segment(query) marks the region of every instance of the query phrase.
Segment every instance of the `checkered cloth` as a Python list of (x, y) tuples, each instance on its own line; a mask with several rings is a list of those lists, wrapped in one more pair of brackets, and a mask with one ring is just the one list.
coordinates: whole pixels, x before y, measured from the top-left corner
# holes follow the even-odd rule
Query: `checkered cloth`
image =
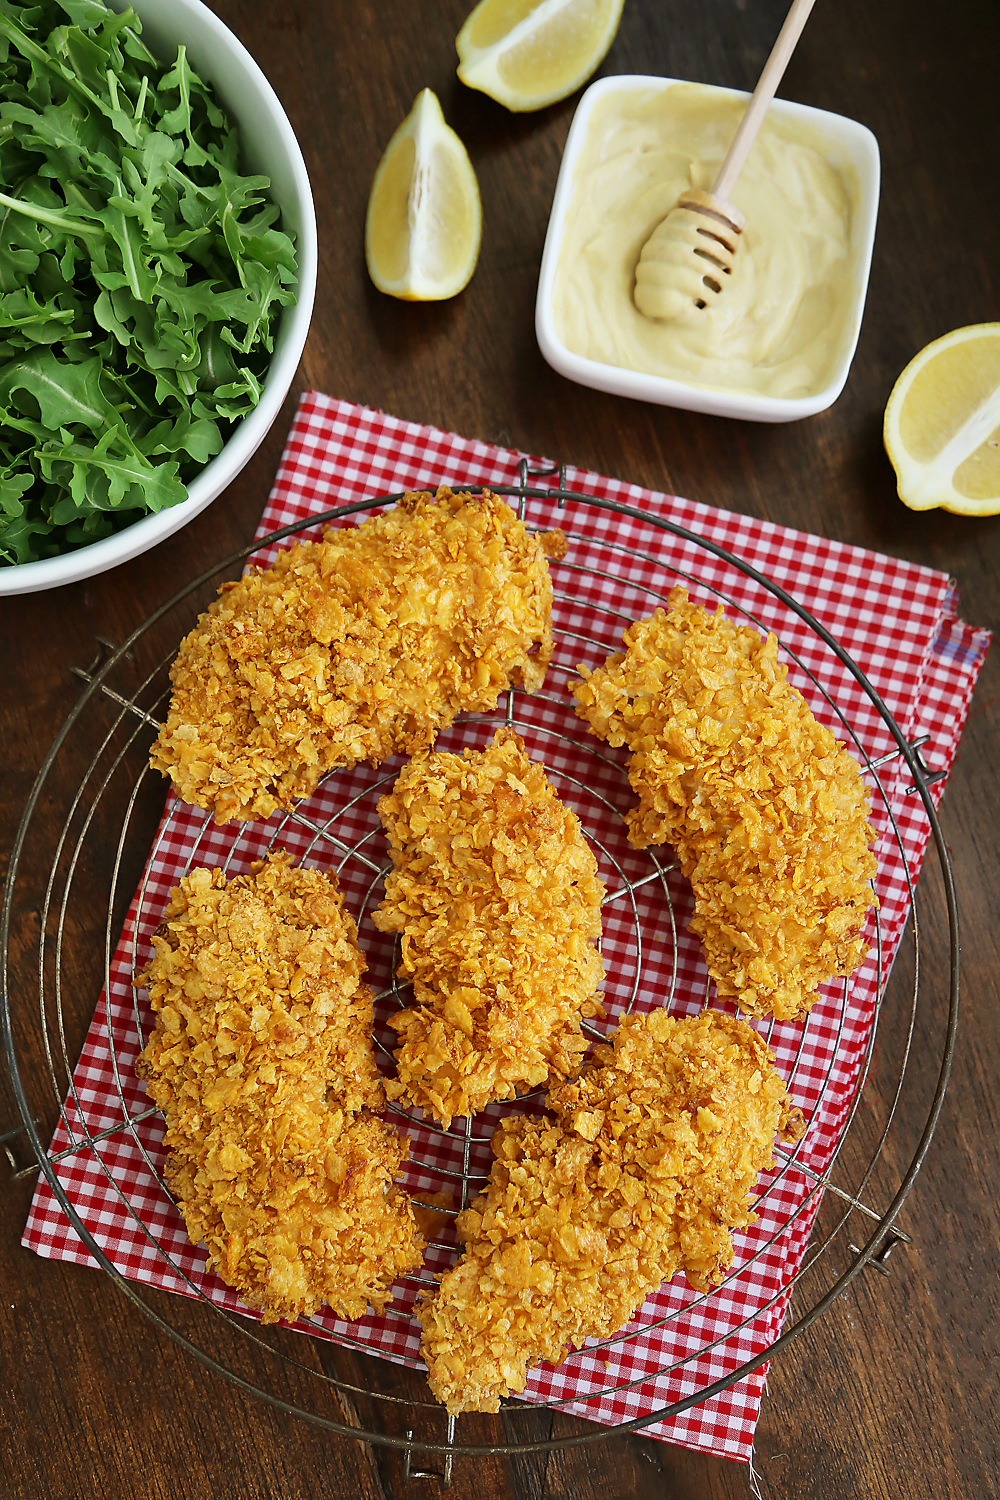
[[(930, 769), (949, 771), (990, 635), (957, 619), (955, 590), (944, 575), (889, 558), (566, 467), (563, 486), (574, 492), (636, 507), (642, 520), (582, 502), (530, 498), (524, 514), (531, 528), (562, 527), (570, 542), (565, 562), (554, 564), (556, 650), (543, 693), (511, 700), (513, 720), (563, 798), (578, 810), (611, 895), (604, 912), (606, 1033), (624, 1009), (667, 1005), (678, 1015), (704, 1006), (709, 986), (699, 947), (686, 931), (692, 899), (665, 849), (639, 853), (628, 846), (620, 814), (632, 803), (623, 756), (590, 737), (573, 712), (568, 690), (579, 663), (598, 666), (630, 620), (650, 613), (680, 581), (696, 600), (778, 634), (793, 683), (866, 767), (879, 843), (878, 918), (871, 918), (872, 954), (850, 983), (831, 983), (805, 1022), (760, 1025), (810, 1125), (800, 1148), (782, 1152), (758, 1184), (757, 1223), (736, 1236), (736, 1260), (719, 1289), (696, 1296), (680, 1276), (649, 1298), (624, 1333), (532, 1372), (525, 1395), (612, 1426), (654, 1413), (706, 1390), (767, 1351), (777, 1338), (821, 1197), (821, 1185), (864, 1078), (877, 1008), (906, 919), (929, 832), (928, 820), (887, 725), (853, 673), (791, 605), (709, 546), (724, 548), (806, 606), (863, 670), (909, 741), (926, 734)], [(242, 1311), (238, 1297), (204, 1267), (163, 1184), (162, 1122), (134, 1077), (133, 1063), (151, 1024), (144, 995), (135, 1000), (130, 980), (150, 955), (149, 937), (179, 876), (195, 862), (243, 872), (269, 848), (282, 847), (316, 869), (336, 870), (359, 927), (377, 994), (375, 1039), (390, 1067), (393, 947), (369, 921), (386, 858), (374, 804), (398, 772), (398, 758), (377, 773), (365, 767), (332, 776), (302, 808), (308, 821), (280, 814), (260, 825), (218, 827), (170, 796), (49, 1152), (59, 1179), (97, 1245), (126, 1277)], [(336, 506), (417, 487), (518, 484), (525, 456), (309, 393), (301, 401), (258, 536)], [(648, 1435), (745, 1461), (749, 1457), (767, 1366), (644, 1431)], [(442, 1132), (416, 1114), (392, 1114), (413, 1143), (404, 1181), (417, 1198), (459, 1181), (468, 1130), (472, 1192), (490, 1171), (489, 1139), (502, 1107)], [(419, 1332), (409, 1315), (415, 1295), (455, 1258), (452, 1231), (429, 1249), (423, 1277), (403, 1282), (386, 1314), (349, 1325), (324, 1312), (298, 1328), (416, 1366)], [(95, 1264), (43, 1179), (35, 1195), (23, 1243), (44, 1256)], [(479, 716), (441, 736), (439, 749), (484, 744), (492, 733), (491, 716)], [(693, 539), (655, 526), (659, 518), (691, 531)], [(527, 482), (554, 486), (553, 472)], [(532, 472), (553, 469), (535, 457)]]

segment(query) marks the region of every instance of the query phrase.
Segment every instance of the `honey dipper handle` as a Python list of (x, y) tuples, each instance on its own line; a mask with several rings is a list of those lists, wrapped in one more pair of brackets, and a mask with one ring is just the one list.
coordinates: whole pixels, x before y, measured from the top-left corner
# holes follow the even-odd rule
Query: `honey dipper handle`
[(744, 165), (761, 124), (816, 0), (794, 0), (759, 79), (741, 122), (711, 190), (713, 198), (726, 202)]

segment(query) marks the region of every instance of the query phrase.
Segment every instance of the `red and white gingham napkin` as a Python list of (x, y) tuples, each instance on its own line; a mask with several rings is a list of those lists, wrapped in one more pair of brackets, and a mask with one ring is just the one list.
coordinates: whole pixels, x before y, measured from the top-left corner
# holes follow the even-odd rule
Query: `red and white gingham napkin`
[[(828, 1167), (856, 1094), (876, 1009), (910, 906), (905, 866), (916, 880), (930, 828), (898, 757), (874, 776), (873, 821), (879, 832), (879, 941), (850, 986), (831, 984), (807, 1021), (762, 1027), (810, 1127), (797, 1155), (760, 1178), (757, 1224), (737, 1235), (735, 1264), (720, 1289), (696, 1296), (679, 1276), (647, 1301), (624, 1335), (532, 1372), (526, 1394), (609, 1425), (640, 1418), (705, 1389), (769, 1348), (777, 1337), (820, 1199), (815, 1181)], [(204, 1267), (162, 1182), (162, 1120), (149, 1107), (131, 1066), (150, 1025), (144, 997), (135, 1003), (130, 979), (145, 960), (170, 889), (190, 863), (219, 864), (238, 874), (273, 843), (317, 868), (336, 869), (359, 927), (376, 993), (391, 985), (391, 946), (367, 920), (382, 891), (377, 872), (386, 859), (373, 805), (398, 770), (398, 759), (376, 773), (364, 767), (332, 777), (307, 804), (309, 825), (277, 814), (265, 824), (214, 828), (205, 816), (170, 797), (51, 1146), (59, 1179), (98, 1246), (127, 1277), (241, 1311), (237, 1296)], [(860, 757), (875, 761), (895, 748), (886, 726), (853, 675), (794, 612), (740, 570), (695, 543), (610, 511), (532, 498), (525, 517), (531, 527), (561, 526), (570, 539), (566, 562), (553, 565), (557, 651), (542, 695), (516, 700), (516, 724), (563, 796), (580, 814), (611, 893), (654, 870), (649, 856), (629, 849), (619, 814), (631, 802), (621, 756), (594, 740), (574, 717), (567, 689), (581, 660), (595, 667), (619, 642), (623, 624), (651, 611), (678, 580), (701, 602), (777, 630), (794, 680), (816, 712)], [(955, 591), (944, 574), (567, 467), (565, 486), (667, 518), (742, 558), (809, 608), (864, 671), (909, 739), (927, 734), (931, 769), (949, 771), (990, 635), (957, 620)], [(522, 456), (311, 393), (302, 398), (258, 535), (349, 502), (417, 487), (517, 484)], [(691, 894), (674, 872), (606, 905), (603, 946), (609, 1026), (626, 1006), (694, 1012), (705, 1004), (707, 978), (698, 946), (686, 933)], [(647, 1435), (748, 1460), (767, 1366), (715, 1396), (644, 1429)], [(325, 1313), (298, 1327), (408, 1364), (419, 1364), (419, 1332), (409, 1316), (418, 1285), (411, 1279), (383, 1315), (349, 1325)], [(412, 1116), (395, 1117), (413, 1143), (404, 1182), (417, 1195), (437, 1192), (461, 1164), (461, 1121), (447, 1136)], [(22, 1242), (42, 1255), (94, 1265), (44, 1179), (36, 1192)], [(472, 1122), (472, 1170), (487, 1175), (497, 1106)], [(440, 749), (487, 742), (493, 727), (481, 719), (458, 725), (438, 742)], [(368, 834), (360, 860), (313, 832), (332, 818), (336, 836), (349, 845)], [(453, 1251), (442, 1245), (429, 1250), (424, 1279), (450, 1263)], [(388, 1000), (376, 1010), (376, 1040), (388, 1044)]]

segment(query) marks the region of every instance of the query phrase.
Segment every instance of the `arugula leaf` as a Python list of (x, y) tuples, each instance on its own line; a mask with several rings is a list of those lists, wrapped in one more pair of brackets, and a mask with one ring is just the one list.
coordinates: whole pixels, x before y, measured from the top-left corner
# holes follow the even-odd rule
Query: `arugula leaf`
[(186, 424), (170, 421), (160, 422), (146, 434), (142, 444), (143, 452), (149, 455), (185, 452), (201, 464), (205, 464), (221, 450), (222, 440), (217, 422), (204, 417), (199, 418), (192, 416)]
[(0, 511), (4, 516), (16, 518), (23, 515), (25, 508), (22, 498), (34, 481), (34, 475), (29, 471), (14, 472), (10, 468), (0, 471)]
[(37, 268), (39, 253), (43, 246), (36, 229), (33, 236), (38, 244), (38, 253), (26, 243), (26, 235), (18, 221), (19, 217), (8, 207), (0, 205), (0, 290), (13, 291), (23, 286)]
[(156, 512), (169, 507), (185, 497), (186, 490), (178, 478), (176, 461), (154, 465), (137, 453), (129, 457), (118, 457), (105, 450), (109, 445), (102, 440), (94, 449), (72, 444), (40, 454), (40, 466), (44, 476), (54, 478), (69, 466), (69, 494), (62, 496), (53, 509), (52, 518), (56, 525), (69, 523), (79, 514), (88, 510)]
[(174, 59), (158, 62), (142, 42), (140, 22), (130, 7), (114, 13), (100, 0), (0, 0), (0, 566), (28, 561), (89, 543), (185, 497), (187, 483), (221, 448), (231, 429), (258, 402), (280, 311), (295, 299), (295, 245), (277, 226), (279, 211), (268, 198), (268, 179), (240, 173), (238, 134), (180, 47)]
[(45, 545), (51, 529), (49, 523), (40, 516), (25, 515), (19, 516), (0, 516), (0, 565), (10, 565), (37, 560), (45, 556), (54, 555), (56, 549), (50, 549)]
[(0, 294), (0, 334), (16, 335), (18, 342), (29, 348), (32, 343), (49, 345), (57, 342), (62, 338), (74, 336), (64, 326), (74, 320), (74, 309), (60, 308), (54, 298), (47, 303), (40, 303), (29, 287), (15, 292)]
[(95, 432), (102, 433), (110, 421), (117, 423), (117, 414), (101, 392), (100, 383), (103, 361), (96, 357), (75, 365), (60, 360), (53, 350), (44, 350), (12, 363), (0, 375), (0, 408), (9, 408), (17, 392), (25, 392), (35, 399), (43, 423), (50, 429), (70, 428), (81, 425)]
[(85, 29), (100, 26), (107, 18), (107, 8), (97, 0), (60, 0), (60, 7), (70, 18), (74, 24)]

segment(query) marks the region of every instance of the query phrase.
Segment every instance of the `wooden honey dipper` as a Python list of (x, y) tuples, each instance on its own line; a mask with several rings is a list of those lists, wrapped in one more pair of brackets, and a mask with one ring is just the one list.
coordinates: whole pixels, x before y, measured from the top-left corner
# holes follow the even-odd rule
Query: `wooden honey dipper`
[(731, 276), (745, 221), (740, 211), (728, 201), (815, 1), (794, 0), (710, 192), (694, 189), (686, 190), (644, 244), (637, 265), (633, 298), (638, 311), (648, 318), (672, 320), (691, 307), (703, 309), (724, 291), (727, 276)]

